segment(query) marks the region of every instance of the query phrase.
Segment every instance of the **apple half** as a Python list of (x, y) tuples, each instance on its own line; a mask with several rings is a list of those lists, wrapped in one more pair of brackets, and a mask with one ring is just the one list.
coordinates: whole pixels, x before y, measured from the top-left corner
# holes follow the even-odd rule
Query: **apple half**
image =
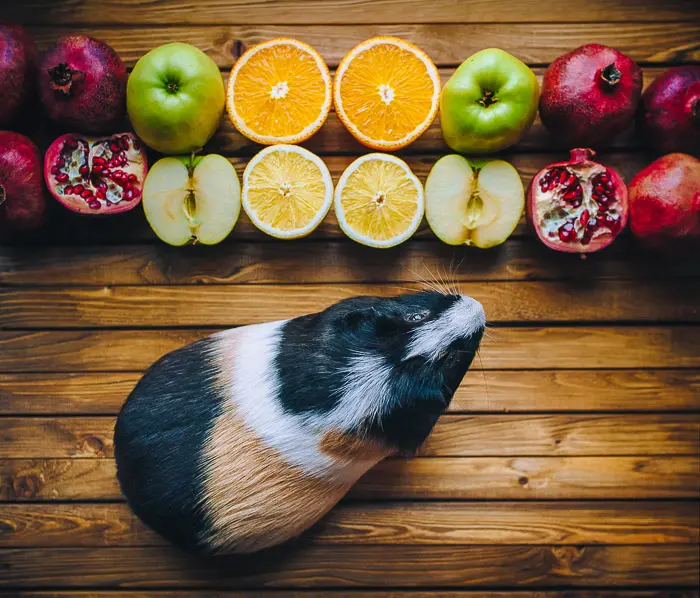
[(158, 237), (166, 243), (177, 246), (200, 243), (208, 245), (217, 244), (229, 235), (239, 217), (241, 206), (240, 183), (234, 166), (221, 155), (211, 154), (203, 157), (166, 157), (155, 163), (148, 173), (143, 189), (143, 206), (147, 220)]
[(522, 181), (516, 169), (506, 161), (485, 159), (469, 161), (460, 155), (452, 154), (439, 159), (431, 170), (425, 185), (425, 205), (427, 221), (435, 235), (449, 245), (471, 245), (481, 248), (488, 248), (501, 244), (511, 235), (522, 216), (525, 205), (525, 194)]

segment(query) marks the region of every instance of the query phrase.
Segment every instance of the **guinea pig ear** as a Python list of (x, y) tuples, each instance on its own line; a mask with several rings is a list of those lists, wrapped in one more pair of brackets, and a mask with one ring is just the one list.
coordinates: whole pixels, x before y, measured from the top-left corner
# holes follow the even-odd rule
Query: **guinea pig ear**
[(356, 331), (364, 326), (373, 325), (376, 320), (376, 311), (370, 308), (360, 309), (350, 311), (342, 315), (340, 319), (340, 324), (344, 329)]

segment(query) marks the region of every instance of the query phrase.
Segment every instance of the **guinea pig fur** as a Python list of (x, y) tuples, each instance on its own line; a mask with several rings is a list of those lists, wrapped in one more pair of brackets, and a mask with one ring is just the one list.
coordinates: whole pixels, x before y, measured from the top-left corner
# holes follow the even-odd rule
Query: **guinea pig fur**
[(447, 406), (472, 361), (486, 324), (482, 305), (468, 296), (425, 292), (391, 298), (361, 297), (344, 300), (315, 315), (227, 330), (165, 355), (149, 368), (125, 402), (117, 421), (114, 440), (119, 483), (133, 511), (150, 527), (179, 546), (211, 553), (246, 553), (269, 547), (297, 536), (324, 515), (368, 469), (390, 454), (416, 451)]

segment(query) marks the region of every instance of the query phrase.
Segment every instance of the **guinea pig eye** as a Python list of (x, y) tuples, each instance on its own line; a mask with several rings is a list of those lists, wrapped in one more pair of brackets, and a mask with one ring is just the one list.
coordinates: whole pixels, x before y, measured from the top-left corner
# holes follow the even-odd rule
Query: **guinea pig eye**
[(429, 313), (427, 310), (422, 312), (418, 312), (410, 314), (406, 316), (406, 320), (413, 323), (419, 322), (424, 320), (428, 317)]

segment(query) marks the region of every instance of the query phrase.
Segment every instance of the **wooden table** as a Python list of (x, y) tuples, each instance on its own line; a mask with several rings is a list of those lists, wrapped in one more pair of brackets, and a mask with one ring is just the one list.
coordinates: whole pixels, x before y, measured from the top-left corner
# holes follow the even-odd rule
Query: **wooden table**
[[(303, 596), (380, 596), (382, 589), (396, 596), (418, 589), (450, 592), (449, 596), (535, 597), (610, 595), (611, 588), (626, 596), (697, 595), (700, 398), (700, 260), (681, 265), (638, 253), (628, 237), (585, 261), (546, 250), (521, 227), (503, 247), (487, 251), (446, 247), (425, 228), (404, 246), (388, 251), (366, 250), (343, 238), (332, 216), (309, 240), (287, 243), (270, 241), (242, 217), (230, 239), (218, 247), (171, 248), (157, 242), (139, 211), (102, 220), (76, 217), (54, 204), (49, 226), (23, 244), (1, 248), (0, 258), (0, 589), (13, 595), (102, 597), (279, 596), (277, 589), (309, 591)], [(265, 556), (214, 564), (180, 555), (137, 522), (120, 497), (112, 457), (112, 430), (117, 410), (145, 367), (162, 354), (217, 329), (303, 314), (354, 294), (395, 293), (425, 277), (445, 275), (451, 266), (462, 290), (483, 301), (493, 328), (477, 362), (418, 458), (388, 460), (369, 473), (323, 523), (294, 547)], [(169, 41), (191, 42), (209, 53), (226, 74), (243, 47), (279, 35), (295, 36), (316, 46), (332, 68), (354, 44), (376, 34), (394, 34), (415, 42), (433, 57), (444, 79), (472, 52), (494, 45), (532, 64), (538, 76), (553, 58), (581, 44), (594, 41), (615, 46), (643, 65), (646, 84), (671, 64), (700, 62), (700, 4), (694, 0), (590, 0), (574, 3), (557, 0), (339, 0), (323, 2), (308, 0), (18, 0), (3, 3), (1, 17), (25, 23), (43, 48), (64, 32), (84, 31), (111, 43), (131, 67), (150, 48)], [(334, 178), (363, 151), (332, 114), (322, 131), (305, 145), (325, 158)], [(543, 166), (567, 155), (538, 123), (508, 156), (527, 182)], [(446, 149), (437, 123), (402, 154), (422, 179)], [(628, 133), (600, 157), (629, 178), (650, 161)], [(227, 120), (208, 148), (231, 157), (239, 172), (258, 147), (242, 138)]]

